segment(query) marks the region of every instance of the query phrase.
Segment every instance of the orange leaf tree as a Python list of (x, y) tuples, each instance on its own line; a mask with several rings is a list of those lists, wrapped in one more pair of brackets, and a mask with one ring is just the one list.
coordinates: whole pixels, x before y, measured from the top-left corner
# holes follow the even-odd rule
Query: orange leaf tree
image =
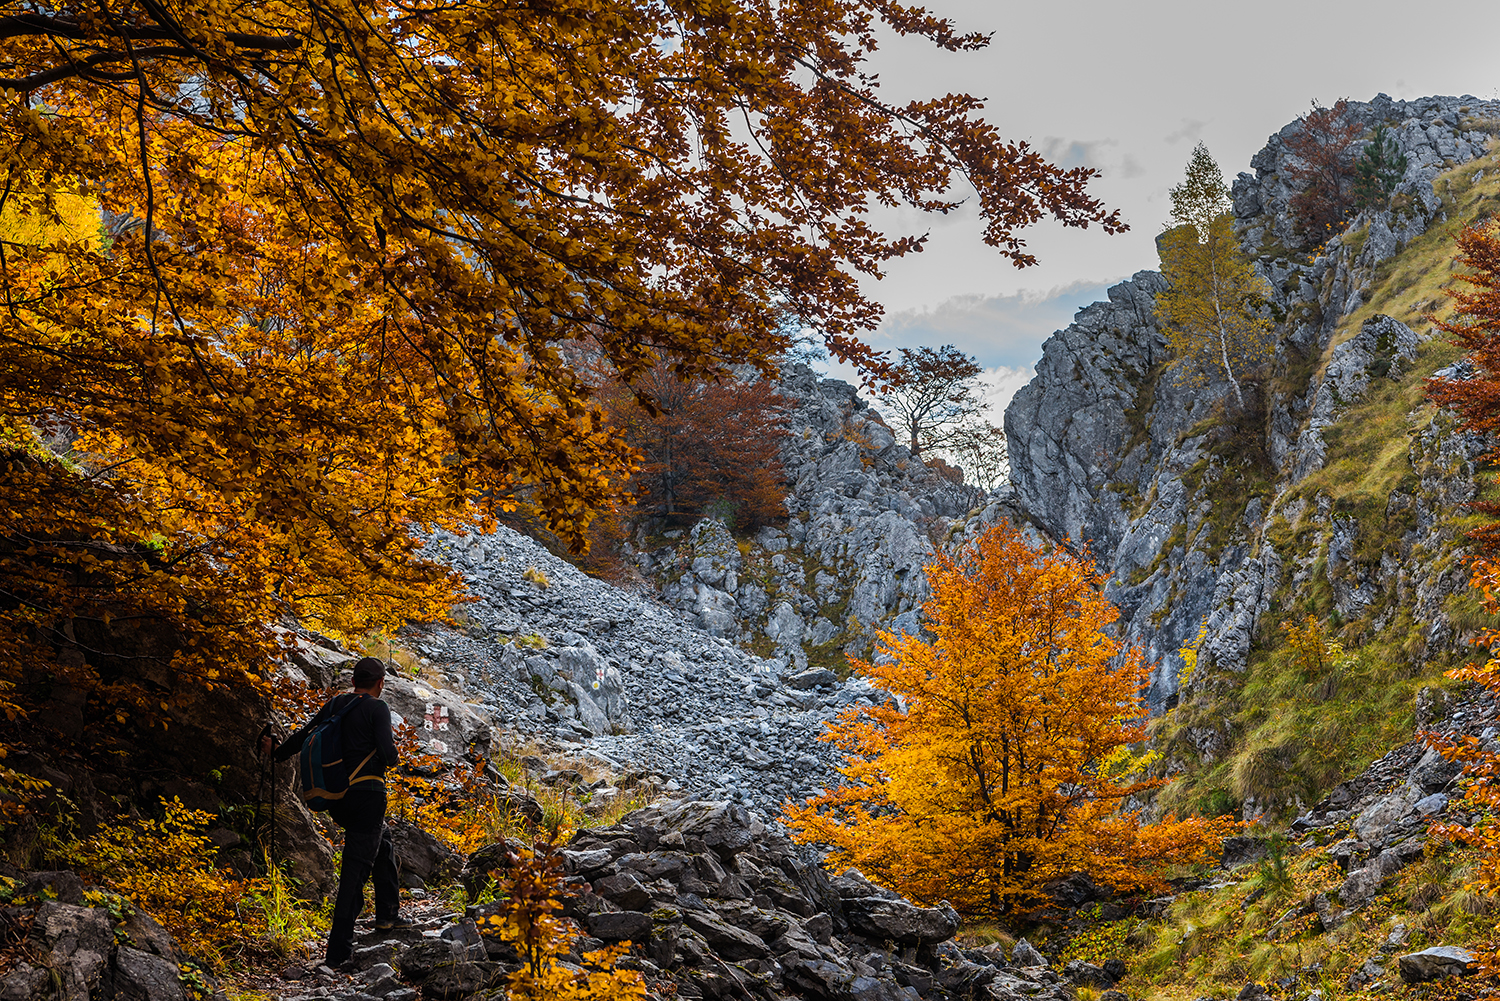
[(1079, 870), (1122, 891), (1157, 887), (1165, 865), (1207, 861), (1231, 823), (1193, 819), (1144, 826), (1125, 801), (1161, 783), (1125, 776), (1138, 768), (1127, 746), (1143, 739), (1145, 662), (1138, 649), (1123, 650), (1107, 629), (1119, 614), (1101, 592), (1103, 580), (1087, 557), (1031, 542), (1004, 523), (993, 527), (953, 557), (941, 553), (927, 571), (932, 597), (924, 607), (931, 637), (881, 633), (885, 657), (857, 667), (898, 701), (847, 713), (825, 736), (848, 752), (845, 784), (786, 812), (799, 840), (830, 845), (837, 865), (850, 865), (921, 902), (948, 900), (966, 914), (991, 914), (1041, 903), (1043, 883)]
[(1288, 178), (1301, 189), (1292, 199), (1290, 206), (1296, 218), (1299, 230), (1320, 244), (1342, 227), (1349, 213), (1355, 206), (1358, 175), (1356, 144), (1365, 133), (1365, 127), (1351, 116), (1347, 99), (1341, 97), (1331, 108), (1320, 107), (1314, 99), (1311, 109), (1299, 118), (1297, 129), (1285, 140), (1287, 148), (1297, 157), (1287, 168)]
[[(0, 208), (0, 392), (0, 672), (34, 671), (15, 697), (43, 701), (62, 670), (83, 690), (123, 663), (151, 664), (153, 691), (128, 700), (144, 711), (188, 674), (217, 682), (263, 666), (270, 648), (264, 623), (291, 614), (346, 633), (442, 614), (458, 582), (418, 550), (425, 531), (483, 523), (521, 506), (574, 548), (623, 481), (630, 455), (566, 350), (587, 339), (627, 386), (661, 363), (688, 380), (773, 365), (794, 329), (814, 329), (837, 356), (879, 367), (857, 336), (881, 315), (857, 283), (922, 244), (922, 236), (876, 232), (866, 214), (875, 203), (947, 213), (972, 196), (988, 242), (1018, 265), (1033, 263), (1019, 232), (1046, 215), (1072, 226), (1124, 227), (1086, 192), (1093, 170), (1060, 168), (999, 135), (965, 94), (893, 105), (879, 94), (868, 60), (885, 30), (916, 35), (952, 52), (988, 43), (916, 8), (882, 0), (667, 2), (633, 0), (452, 4), (427, 0), (63, 1), (0, 4)], [(108, 239), (91, 239), (68, 225), (80, 200), (96, 205)], [(121, 627), (140, 634), (122, 654)]]
[(784, 516), (785, 479), (779, 449), (787, 433), (785, 427), (787, 402), (768, 380), (758, 378), (682, 381), (660, 364), (637, 381), (634, 394), (617, 385), (604, 396), (610, 423), (639, 455), (639, 467), (629, 481), (634, 516), (691, 521), (708, 514), (719, 514), (743, 531)]
[[(1472, 379), (1428, 381), (1431, 399), (1458, 412), (1461, 427), (1492, 440), (1500, 427), (1500, 224), (1491, 218), (1463, 229), (1457, 238), (1458, 262), (1467, 269), (1447, 292), (1457, 308), (1452, 320), (1431, 319), (1465, 349), (1475, 371)], [(1500, 895), (1500, 756), (1475, 737), (1434, 741), (1446, 757), (1466, 764), (1465, 798), (1475, 820), (1469, 825), (1444, 825), (1439, 831), (1452, 839), (1480, 848), (1483, 854), (1470, 884), (1492, 895)], [(1500, 614), (1500, 522), (1491, 521), (1469, 534), (1483, 554), (1474, 564), (1471, 584), (1481, 592), (1485, 609), (1492, 614)], [(1500, 630), (1486, 630), (1476, 642), (1493, 653), (1485, 664), (1458, 669), (1449, 676), (1479, 684), (1500, 696), (1500, 659), (1492, 655), (1500, 646)], [(1500, 950), (1491, 950), (1483, 958), (1485, 973), (1500, 976)], [(1472, 506), (1492, 517), (1500, 514), (1500, 505), (1479, 501)], [(1492, 462), (1500, 453), (1497, 447), (1486, 456)]]

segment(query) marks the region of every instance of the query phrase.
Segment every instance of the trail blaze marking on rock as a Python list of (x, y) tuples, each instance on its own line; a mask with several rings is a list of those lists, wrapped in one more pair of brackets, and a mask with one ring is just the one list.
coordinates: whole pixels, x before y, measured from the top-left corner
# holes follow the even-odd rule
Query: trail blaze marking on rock
[(449, 708), (433, 703), (427, 703), (425, 708), (424, 725), (425, 730), (442, 732), (447, 730), (449, 725)]

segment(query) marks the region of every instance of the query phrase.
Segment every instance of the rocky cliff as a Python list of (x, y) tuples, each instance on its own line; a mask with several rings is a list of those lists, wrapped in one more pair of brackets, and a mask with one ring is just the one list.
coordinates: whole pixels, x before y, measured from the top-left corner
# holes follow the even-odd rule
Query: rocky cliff
[(656, 583), (665, 603), (690, 615), (703, 631), (737, 641), (776, 662), (781, 671), (843, 666), (845, 656), (868, 657), (877, 629), (914, 631), (928, 590), (922, 567), (976, 507), (981, 518), (1019, 517), (1001, 501), (947, 479), (912, 455), (854, 386), (835, 380), (820, 380), (806, 365), (788, 367), (777, 388), (788, 403), (788, 431), (781, 457), (791, 487), (785, 503), (789, 518), (785, 528), (766, 527), (749, 540), (735, 540), (719, 521), (705, 520), (686, 533), (673, 532), (671, 538), (637, 539), (636, 563)]
[[(1457, 558), (1465, 503), (1477, 493), (1473, 462), (1482, 444), (1451, 433), (1452, 420), (1424, 403), (1420, 381), (1437, 370), (1461, 378), (1454, 348), (1435, 335), (1423, 315), (1440, 305), (1455, 228), (1494, 209), (1496, 163), (1489, 150), (1500, 123), (1500, 106), (1467, 97), (1400, 102), (1383, 97), (1351, 105), (1351, 114), (1366, 125), (1385, 124), (1410, 164), (1387, 205), (1364, 211), (1324, 247), (1305, 246), (1287, 208), (1296, 190), (1287, 175), (1294, 122), (1272, 138), (1232, 186), (1237, 234), (1272, 288), (1268, 312), (1277, 325), (1276, 357), (1251, 385), (1253, 404), (1243, 413), (1229, 412), (1223, 380), (1194, 386), (1173, 368), (1152, 310), (1161, 275), (1141, 271), (1048, 340), (1034, 380), (1017, 394), (1004, 417), (1018, 506), (1054, 536), (1085, 542), (1111, 575), (1110, 595), (1121, 606), (1124, 633), (1158, 664), (1148, 694), (1153, 714), (1189, 702), (1171, 731), (1175, 767), (1210, 772), (1234, 749), (1261, 740), (1261, 773), (1297, 771), (1285, 732), (1272, 737), (1248, 712), (1248, 688), (1276, 654), (1281, 624), (1311, 613), (1332, 624), (1349, 650), (1396, 663), (1392, 682), (1418, 684), (1463, 649), (1467, 631), (1466, 572)], [(1239, 772), (1214, 779), (1233, 797), (1290, 802), (1338, 779), (1331, 773), (1303, 783), (1248, 778)], [(1182, 648), (1194, 645), (1202, 630), (1199, 669), (1180, 693)]]

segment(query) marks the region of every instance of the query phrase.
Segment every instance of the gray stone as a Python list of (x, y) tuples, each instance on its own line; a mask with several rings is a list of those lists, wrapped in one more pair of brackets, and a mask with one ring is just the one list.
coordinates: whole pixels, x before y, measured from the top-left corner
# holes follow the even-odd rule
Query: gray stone
[(1012, 962), (1017, 966), (1027, 968), (1046, 968), (1050, 965), (1046, 958), (1023, 937), (1016, 942), (1012, 952)]
[(623, 823), (653, 827), (659, 830), (701, 839), (706, 847), (728, 854), (743, 850), (765, 831), (765, 826), (756, 816), (742, 806), (724, 802), (691, 801), (664, 804), (637, 811), (627, 816)]
[(387, 827), (391, 835), (393, 851), (401, 878), (401, 886), (423, 889), (438, 882), (451, 882), (463, 867), (464, 858), (418, 826), (399, 818), (388, 818)]
[(47, 901), (38, 908), (32, 934), (40, 939), (47, 950), (47, 962), (60, 982), (61, 997), (67, 1001), (87, 1001), (98, 991), (108, 969), (111, 950), (114, 946), (114, 929), (107, 912), (56, 901)]
[(1447, 789), (1451, 782), (1461, 774), (1463, 766), (1458, 762), (1445, 760), (1436, 749), (1430, 747), (1409, 775), (1411, 783), (1427, 794), (1434, 794)]
[(788, 686), (798, 690), (807, 690), (822, 686), (835, 685), (838, 681), (837, 675), (833, 671), (822, 668), (818, 668), (802, 672), (785, 679)]
[(1411, 812), (1416, 802), (1421, 798), (1420, 791), (1409, 783), (1404, 783), (1395, 790), (1377, 800), (1356, 817), (1353, 824), (1355, 831), (1361, 839), (1370, 842), (1377, 841), (1383, 837)]
[(179, 977), (178, 965), (159, 956), (121, 945), (116, 952), (114, 976), (114, 996), (117, 1001), (185, 1001), (186, 995)]
[(0, 1001), (34, 1001), (38, 998), (46, 997), (51, 983), (52, 974), (50, 970), (22, 961), (0, 980)]
[(1066, 964), (1062, 971), (1062, 976), (1074, 985), (1105, 989), (1113, 986), (1116, 978), (1110, 977), (1103, 968), (1080, 960), (1073, 960)]
[(1397, 961), (1399, 973), (1403, 983), (1412, 984), (1453, 977), (1471, 975), (1474, 971), (1475, 954), (1468, 949), (1452, 946), (1438, 946), (1400, 956)]
[(416, 943), (399, 952), (395, 965), (407, 980), (415, 982), (424, 981), (438, 969), (460, 961), (465, 953), (460, 943), (439, 939)]
[(710, 947), (725, 959), (735, 961), (763, 958), (770, 955), (770, 950), (762, 939), (750, 932), (727, 923), (716, 915), (708, 912), (690, 909), (683, 909), (683, 919), (685, 924), (704, 939)]
[(641, 910), (647, 908), (652, 900), (651, 894), (635, 876), (629, 873), (622, 872), (592, 882), (594, 892), (627, 910)]
[(504, 971), (499, 964), (488, 961), (461, 961), (452, 964), (438, 967), (422, 983), (421, 996), (439, 1001), (458, 1001), (503, 982)]
[(588, 916), (588, 926), (590, 934), (606, 942), (615, 942), (625, 940), (642, 942), (649, 938), (653, 925), (652, 918), (643, 912), (628, 911), (618, 911), (598, 912)]

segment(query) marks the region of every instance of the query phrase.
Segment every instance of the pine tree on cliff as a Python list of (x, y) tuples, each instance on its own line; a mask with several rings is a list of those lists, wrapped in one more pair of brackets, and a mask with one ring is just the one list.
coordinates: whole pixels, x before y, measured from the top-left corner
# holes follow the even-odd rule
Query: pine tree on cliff
[(1170, 287), (1156, 298), (1156, 314), (1167, 334), (1174, 362), (1189, 379), (1202, 379), (1217, 369), (1226, 379), (1241, 410), (1246, 404), (1241, 382), (1247, 372), (1269, 356), (1272, 346), (1272, 323), (1259, 313), (1269, 286), (1241, 250), (1232, 231), (1229, 196), (1219, 167), (1201, 142), (1192, 153), (1183, 183), (1170, 189), (1173, 224), (1157, 239), (1162, 271)]

